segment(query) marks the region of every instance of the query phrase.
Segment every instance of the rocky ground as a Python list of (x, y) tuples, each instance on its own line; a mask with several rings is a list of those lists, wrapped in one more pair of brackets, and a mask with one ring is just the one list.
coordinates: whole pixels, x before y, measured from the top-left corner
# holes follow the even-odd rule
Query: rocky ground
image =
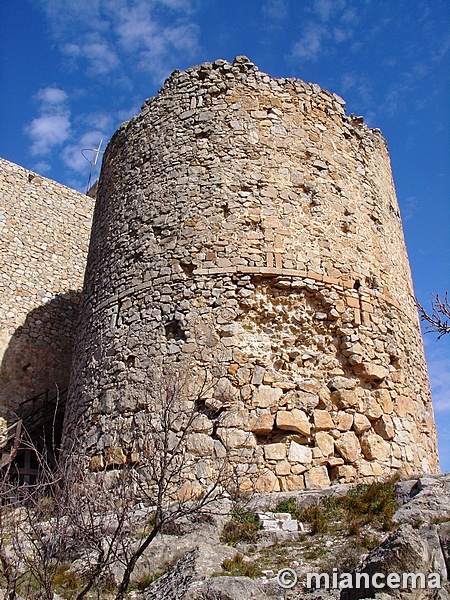
[[(155, 567), (158, 555), (172, 561), (177, 553), (183, 555), (168, 570), (141, 593), (131, 594), (140, 600), (203, 600), (328, 599), (377, 598), (381, 600), (400, 599), (410, 600), (450, 598), (448, 575), (450, 568), (450, 474), (439, 476), (429, 476), (401, 482), (397, 486), (397, 500), (400, 506), (392, 517), (392, 531), (384, 531), (376, 521), (354, 528), (353, 532), (338, 521), (330, 524), (322, 533), (316, 523), (305, 524), (306, 531), (295, 532), (262, 530), (256, 534), (254, 541), (237, 541), (234, 546), (224, 545), (221, 541), (219, 523), (199, 525), (197, 529), (186, 536), (162, 536), (146, 559)], [(372, 588), (367, 590), (343, 589), (311, 591), (302, 586), (308, 572), (328, 572), (332, 578), (334, 568), (336, 573), (424, 573), (439, 573), (442, 585), (441, 589), (387, 589), (383, 591)], [(325, 490), (263, 495), (252, 500), (245, 510), (261, 514), (275, 508), (280, 501), (294, 499), (298, 502), (299, 510), (320, 505), (324, 497), (334, 498), (348, 494), (349, 486), (339, 486)], [(277, 571), (287, 567), (298, 573), (299, 582), (294, 588), (282, 590), (277, 580)], [(311, 527), (320, 530), (313, 534)]]
[[(222, 501), (208, 517), (186, 519), (155, 539), (137, 564), (127, 599), (132, 600), (346, 600), (369, 598), (381, 600), (445, 600), (450, 598), (450, 473), (438, 476), (426, 476), (405, 481), (354, 487), (347, 485), (334, 486), (323, 490), (308, 490), (258, 495), (237, 508), (228, 501)], [(425, 589), (408, 587), (379, 589), (372, 586), (363, 589), (336, 587), (345, 574), (351, 574), (354, 582), (358, 573), (373, 585), (373, 573), (423, 573), (429, 586)], [(76, 561), (69, 566), (58, 587), (58, 600), (73, 600), (77, 593), (70, 585), (70, 573), (75, 577), (81, 566)], [(308, 573), (326, 573), (330, 578), (330, 588), (317, 589), (305, 586)], [(293, 572), (298, 578), (297, 584), (290, 588), (282, 588), (277, 574), (287, 568), (288, 584)], [(431, 573), (439, 574), (440, 587), (430, 587)], [(116, 579), (120, 580), (123, 567), (118, 564), (112, 569)], [(99, 595), (105, 600), (115, 598), (106, 588)], [(144, 508), (143, 513), (143, 522), (148, 515)], [(431, 586), (436, 584), (436, 578), (431, 581)]]

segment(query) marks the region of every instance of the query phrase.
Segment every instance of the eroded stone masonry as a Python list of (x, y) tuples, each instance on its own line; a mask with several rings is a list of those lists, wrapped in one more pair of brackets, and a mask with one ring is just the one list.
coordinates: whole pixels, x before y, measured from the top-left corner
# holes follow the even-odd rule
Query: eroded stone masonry
[(89, 197), (5, 160), (0, 159), (0, 365), (0, 433), (5, 424), (15, 421), (15, 414), (21, 402), (49, 390), (51, 394), (68, 387), (75, 331), (77, 323), (79, 300), (83, 282), (94, 200)]
[(346, 116), (342, 98), (297, 79), (275, 79), (261, 72), (245, 57), (237, 57), (232, 64), (221, 60), (172, 74), (156, 97), (145, 102), (141, 113), (117, 130), (106, 151), (100, 179), (86, 276), (84, 306), (75, 357), (66, 432), (79, 425), (78, 450), (90, 459), (92, 471), (138, 459), (145, 440), (142, 411), (149, 368), (158, 360), (189, 366), (193, 373), (213, 367), (220, 376), (201, 407), (190, 445), (192, 487), (207, 485), (216, 461), (228, 447), (235, 462), (248, 465), (257, 491), (287, 490), (383, 477), (401, 469), (403, 474), (437, 471), (436, 435), (418, 318), (386, 143), (379, 130), (368, 129), (361, 118)]

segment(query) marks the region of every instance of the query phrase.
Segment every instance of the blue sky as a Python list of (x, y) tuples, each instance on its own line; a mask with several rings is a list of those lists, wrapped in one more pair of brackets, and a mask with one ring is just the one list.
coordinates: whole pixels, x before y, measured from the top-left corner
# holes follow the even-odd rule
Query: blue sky
[[(174, 0), (3, 0), (0, 9), (0, 156), (84, 192), (90, 169), (80, 150), (96, 147), (102, 138), (106, 142), (121, 123), (137, 113), (145, 99), (155, 94), (170, 71), (221, 58), (232, 60), (236, 55), (245, 54), (263, 71), (275, 77), (297, 77), (339, 94), (347, 101), (347, 112), (362, 115), (369, 126), (380, 128), (388, 142), (417, 296), (423, 305), (430, 305), (430, 292), (450, 291), (449, 122), (449, 90), (450, 4), (443, 0)], [(440, 440), (441, 469), (450, 471), (450, 339), (436, 340), (436, 335), (426, 334), (425, 342)]]

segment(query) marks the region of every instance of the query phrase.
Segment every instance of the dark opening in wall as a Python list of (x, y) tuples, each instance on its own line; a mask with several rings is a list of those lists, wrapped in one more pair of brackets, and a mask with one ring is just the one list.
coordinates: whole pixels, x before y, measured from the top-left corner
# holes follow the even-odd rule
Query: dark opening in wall
[(184, 331), (181, 326), (180, 322), (175, 319), (165, 324), (165, 330), (166, 338), (168, 339), (181, 340), (186, 341), (186, 335)]

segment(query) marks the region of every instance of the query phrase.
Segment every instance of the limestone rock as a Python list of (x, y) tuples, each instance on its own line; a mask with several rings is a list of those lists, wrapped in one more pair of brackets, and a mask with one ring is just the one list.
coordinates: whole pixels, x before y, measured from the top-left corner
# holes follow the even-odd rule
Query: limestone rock
[(286, 445), (283, 443), (274, 443), (272, 444), (268, 444), (264, 446), (264, 453), (266, 460), (284, 460), (286, 457)]
[(377, 434), (381, 436), (384, 440), (390, 440), (394, 438), (395, 433), (395, 429), (393, 423), (392, 418), (387, 415), (383, 415), (381, 418), (374, 423), (374, 428)]
[(251, 421), (250, 427), (251, 431), (257, 435), (262, 435), (262, 436), (270, 434), (273, 429), (275, 421), (275, 416), (268, 412), (266, 413), (261, 413), (253, 417)]
[(390, 458), (391, 452), (391, 448), (388, 442), (378, 435), (374, 433), (365, 433), (360, 440), (361, 449), (365, 457), (369, 460), (375, 460), (385, 462)]
[(353, 428), (356, 433), (359, 434), (363, 433), (371, 428), (371, 423), (368, 418), (364, 415), (359, 413), (355, 413), (354, 415), (353, 424)]
[(389, 374), (389, 370), (387, 368), (377, 364), (369, 363), (362, 363), (360, 370), (362, 376), (368, 379), (383, 380), (387, 378)]
[(214, 440), (209, 435), (202, 433), (193, 433), (187, 437), (187, 450), (195, 456), (207, 456), (212, 455), (214, 448)]
[(103, 455), (97, 455), (93, 457), (92, 458), (90, 462), (89, 468), (91, 472), (95, 472), (104, 470), (105, 466), (105, 463)]
[(356, 390), (352, 390), (343, 389), (331, 392), (331, 400), (339, 409), (358, 408), (360, 403), (360, 393)]
[(357, 380), (348, 378), (341, 376), (335, 376), (328, 382), (328, 386), (331, 391), (340, 390), (350, 390), (354, 389), (357, 385)]
[(336, 414), (334, 419), (336, 428), (340, 431), (346, 431), (350, 430), (353, 424), (354, 418), (353, 414), (346, 412), (341, 411)]
[(254, 488), (257, 493), (268, 493), (275, 492), (280, 490), (280, 485), (278, 479), (274, 473), (268, 469), (265, 469), (257, 478), (254, 484)]
[(281, 478), (280, 477), (281, 491), (293, 491), (302, 489), (305, 487), (305, 483), (303, 475), (289, 475)]
[(360, 454), (360, 446), (359, 441), (354, 432), (348, 431), (339, 438), (335, 440), (335, 447), (338, 452), (346, 462), (353, 463), (359, 458)]
[(283, 391), (279, 388), (274, 388), (270, 386), (262, 384), (256, 390), (253, 396), (252, 402), (253, 406), (258, 407), (264, 408), (272, 406), (276, 406), (279, 400), (283, 394)]
[(333, 429), (334, 425), (332, 418), (329, 412), (324, 410), (315, 410), (314, 413), (314, 427), (317, 431)]
[(312, 468), (305, 473), (304, 477), (305, 483), (305, 487), (308, 489), (321, 489), (329, 487), (331, 484), (327, 469), (325, 466), (318, 466)]
[(308, 436), (311, 430), (311, 426), (305, 413), (305, 412), (298, 409), (294, 409), (291, 411), (278, 411), (276, 417), (276, 425), (279, 429), (298, 432), (303, 435)]
[(252, 448), (256, 446), (256, 440), (253, 433), (234, 428), (219, 427), (217, 430), (217, 435), (222, 443), (227, 449), (238, 448)]
[(298, 462), (306, 465), (312, 462), (312, 452), (311, 448), (301, 445), (294, 441), (291, 441), (288, 457), (289, 461), (294, 462)]
[(328, 457), (334, 454), (334, 438), (330, 435), (320, 430), (315, 436), (315, 440), (317, 445), (320, 449), (325, 457)]
[(443, 597), (430, 594), (434, 590), (421, 589), (420, 585), (412, 583), (417, 581), (415, 577), (406, 580), (406, 588), (402, 584), (403, 574), (424, 574), (426, 584), (430, 573), (438, 573), (440, 581), (446, 580), (446, 569), (445, 562), (441, 549), (436, 525), (426, 531), (418, 532), (406, 523), (388, 536), (357, 568), (355, 573), (367, 573), (369, 577), (369, 588), (353, 589), (343, 589), (340, 596), (342, 600), (372, 597), (381, 590), (372, 586), (372, 576), (376, 573), (381, 573), (387, 578), (389, 574), (399, 574), (398, 589), (390, 586), (383, 589), (392, 597), (404, 600), (422, 600)]
[(123, 451), (121, 447), (109, 447), (105, 448), (104, 455), (105, 466), (121, 466), (126, 464), (127, 458)]

